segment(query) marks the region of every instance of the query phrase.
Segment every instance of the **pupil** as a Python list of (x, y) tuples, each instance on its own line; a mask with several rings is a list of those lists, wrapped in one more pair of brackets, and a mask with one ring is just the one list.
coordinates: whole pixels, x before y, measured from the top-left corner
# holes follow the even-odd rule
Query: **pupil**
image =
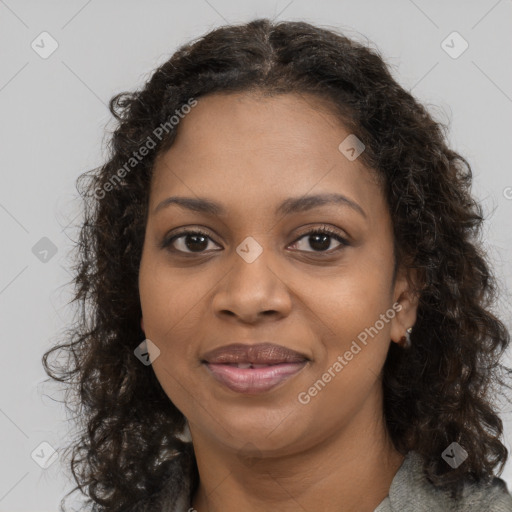
[[(310, 238), (310, 246), (315, 249), (324, 250), (328, 249), (330, 244), (330, 240), (329, 242), (330, 237), (329, 235), (321, 234), (317, 234), (315, 235), (311, 235)], [(318, 243), (315, 247), (316, 242), (312, 243), (311, 244), (311, 239), (323, 239), (319, 248)]]
[[(186, 243), (187, 248), (192, 251), (197, 250), (197, 252), (201, 252), (202, 250), (206, 249), (207, 245), (207, 237), (203, 235), (199, 235), (197, 234), (195, 235), (188, 235), (185, 240), (186, 240), (185, 245)], [(195, 242), (195, 241), (202, 238), (203, 242)], [(197, 243), (201, 246), (199, 247), (193, 245)], [(189, 243), (189, 240), (194, 240), (194, 242)]]
[[(187, 235), (186, 240), (186, 244), (187, 248), (193, 252), (200, 252), (206, 249), (208, 243), (207, 241), (207, 237), (203, 235)], [(314, 235), (310, 235), (310, 246), (315, 249), (320, 251), (328, 249), (330, 244), (330, 235), (322, 234), (316, 234)]]

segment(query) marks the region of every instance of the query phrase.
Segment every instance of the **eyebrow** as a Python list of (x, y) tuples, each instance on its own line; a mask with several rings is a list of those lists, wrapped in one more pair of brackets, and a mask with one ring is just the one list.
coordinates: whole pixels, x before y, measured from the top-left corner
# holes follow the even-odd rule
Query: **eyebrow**
[[(367, 219), (367, 215), (360, 205), (342, 194), (331, 193), (327, 193), (286, 199), (275, 210), (275, 215), (289, 215), (293, 213), (308, 211), (317, 207), (332, 204), (348, 206), (359, 213)], [(171, 205), (176, 205), (179, 207), (204, 214), (217, 216), (226, 215), (226, 209), (220, 203), (204, 198), (194, 198), (178, 196), (172, 196), (165, 199), (158, 204), (153, 213), (155, 214), (164, 208)]]

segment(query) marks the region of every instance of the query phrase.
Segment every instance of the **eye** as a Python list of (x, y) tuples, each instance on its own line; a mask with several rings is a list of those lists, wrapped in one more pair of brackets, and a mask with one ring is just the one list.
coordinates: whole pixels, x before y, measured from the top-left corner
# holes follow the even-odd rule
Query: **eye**
[[(189, 231), (184, 231), (164, 240), (162, 244), (162, 248), (167, 248), (174, 252), (180, 252), (192, 254), (195, 253), (201, 254), (208, 246), (208, 240), (212, 241), (209, 234), (201, 230), (187, 230)], [(176, 246), (174, 242), (178, 242)]]
[[(314, 249), (313, 251), (305, 251), (308, 252), (317, 252), (321, 253), (327, 251), (331, 245), (332, 240), (333, 238), (340, 243), (334, 250), (330, 250), (327, 254), (331, 254), (349, 245), (348, 241), (338, 232), (326, 226), (322, 226), (322, 227), (311, 230), (303, 234), (290, 246), (296, 249), (301, 240), (307, 237), (307, 241), (304, 245), (308, 245)], [(299, 250), (305, 250), (304, 248)]]
[[(165, 239), (160, 246), (174, 252), (189, 254), (203, 254), (208, 247), (209, 241), (213, 242), (209, 234), (205, 231), (198, 229), (183, 231)], [(313, 251), (309, 251), (305, 249), (298, 249), (307, 252), (315, 252), (318, 253), (326, 252), (329, 248), (333, 239), (339, 242), (339, 246), (327, 253), (329, 255), (349, 245), (349, 242), (338, 232), (326, 226), (323, 226), (303, 233), (290, 247), (296, 249), (302, 239), (308, 237), (309, 246), (313, 248)]]

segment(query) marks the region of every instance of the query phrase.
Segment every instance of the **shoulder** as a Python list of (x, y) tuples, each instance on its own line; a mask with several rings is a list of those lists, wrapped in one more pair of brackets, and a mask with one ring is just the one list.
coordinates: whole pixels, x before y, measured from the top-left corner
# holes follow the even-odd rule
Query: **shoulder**
[(374, 512), (430, 512), (434, 511), (445, 512), (512, 512), (512, 498), (504, 481), (495, 476), (490, 483), (465, 483), (459, 499), (453, 500), (448, 492), (440, 489), (427, 480), (423, 473), (423, 460), (417, 452), (409, 452), (395, 476), (391, 484), (388, 497), (377, 507)]
[(495, 476), (490, 484), (466, 484), (460, 502), (456, 504), (454, 511), (459, 512), (473, 511), (478, 512), (512, 512), (512, 495), (509, 493), (506, 482)]

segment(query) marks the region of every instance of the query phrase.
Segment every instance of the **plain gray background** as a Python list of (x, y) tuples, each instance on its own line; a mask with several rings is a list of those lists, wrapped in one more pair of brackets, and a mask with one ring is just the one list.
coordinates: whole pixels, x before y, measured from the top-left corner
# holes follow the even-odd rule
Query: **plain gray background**
[[(510, 230), (512, 207), (512, 177), (509, 152), (512, 139), (512, 68), (510, 60), (512, 17), (512, 0), (452, 1), (399, 0), (387, 1), (344, 1), (268, 0), (112, 1), (88, 0), (44, 1), (0, 0), (0, 126), (1, 170), (0, 209), (1, 248), (0, 257), (0, 307), (2, 338), (0, 403), (1, 455), (0, 484), (0, 512), (55, 511), (63, 495), (73, 487), (65, 463), (57, 455), (66, 446), (68, 427), (63, 406), (50, 398), (57, 390), (41, 383), (46, 377), (40, 359), (72, 317), (66, 304), (70, 297), (68, 256), (80, 217), (75, 184), (78, 175), (102, 163), (104, 156), (105, 129), (112, 126), (106, 104), (115, 93), (140, 87), (154, 69), (170, 57), (179, 45), (220, 25), (261, 17), (306, 21), (343, 30), (346, 36), (369, 42), (380, 50), (398, 81), (426, 105), (437, 120), (450, 124), (449, 143), (469, 160), (474, 172), (474, 194), (481, 200), (488, 219), (485, 231), (488, 252), (503, 289), (499, 310), (508, 327), (512, 328), (510, 300), (512, 241)], [(506, 430), (505, 444), (511, 450), (512, 418), (509, 405), (503, 413)], [(55, 448), (57, 461), (44, 470), (33, 459), (48, 457), (48, 447)], [(512, 491), (512, 461), (501, 475)], [(55, 52), (43, 59), (53, 44), (59, 44)], [(465, 42), (469, 47), (459, 56)]]

